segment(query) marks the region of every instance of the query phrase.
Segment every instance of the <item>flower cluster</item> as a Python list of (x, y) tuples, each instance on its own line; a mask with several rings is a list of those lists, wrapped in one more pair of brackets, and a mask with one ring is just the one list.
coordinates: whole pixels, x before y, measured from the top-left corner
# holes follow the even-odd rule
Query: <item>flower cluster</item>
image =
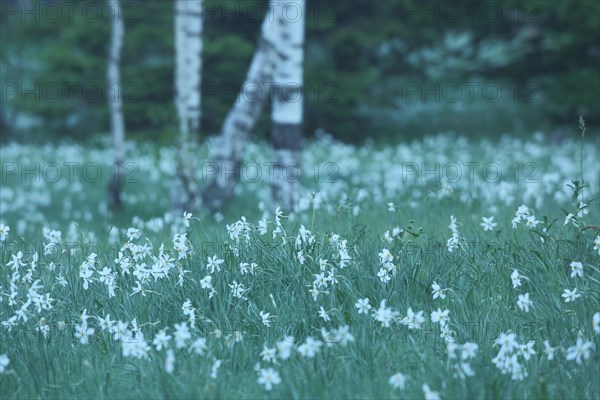
[(452, 235), (447, 241), (447, 250), (451, 253), (459, 247), (460, 247), (462, 238), (461, 237), (458, 230), (458, 222), (454, 215), (451, 215), (450, 220), (451, 221), (448, 227), (451, 231)]
[(391, 277), (396, 274), (397, 268), (393, 261), (394, 261), (394, 257), (388, 249), (384, 248), (379, 254), (381, 266), (377, 275), (382, 282), (386, 283), (391, 280)]
[(478, 344), (469, 342), (462, 344), (456, 344), (448, 341), (447, 346), (447, 351), (449, 359), (454, 361), (454, 376), (463, 379), (474, 376), (475, 374), (469, 362), (477, 356)]
[(440, 324), (440, 329), (441, 331), (440, 335), (447, 343), (451, 343), (455, 341), (453, 336), (453, 332), (449, 328), (449, 310), (442, 311), (439, 307), (436, 311), (431, 312), (431, 322)]
[(527, 361), (536, 353), (533, 347), (535, 343), (534, 341), (530, 341), (526, 344), (518, 344), (515, 333), (501, 333), (499, 337), (496, 339), (495, 344), (500, 347), (496, 356), (492, 360), (495, 366), (500, 370), (502, 374), (510, 374), (513, 381), (522, 381), (528, 374), (527, 370), (524, 364), (522, 364), (523, 360)]

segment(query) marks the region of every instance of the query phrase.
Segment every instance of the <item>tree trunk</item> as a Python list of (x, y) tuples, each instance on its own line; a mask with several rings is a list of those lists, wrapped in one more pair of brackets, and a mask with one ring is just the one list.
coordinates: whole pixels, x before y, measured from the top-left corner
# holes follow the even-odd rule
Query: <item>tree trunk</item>
[(125, 126), (122, 105), (120, 70), (120, 62), (124, 31), (124, 24), (119, 0), (108, 0), (112, 24), (110, 45), (107, 70), (108, 98), (111, 122), (111, 131), (113, 139), (114, 153), (114, 172), (109, 184), (108, 193), (108, 203), (111, 208), (120, 208), (122, 205), (121, 193), (123, 182), (123, 177), (122, 172), (125, 154), (125, 145), (124, 141), (125, 131)]
[(276, 204), (289, 212), (293, 211), (297, 202), (301, 185), (300, 148), (300, 142), (302, 138), (303, 106), (303, 76), (305, 5), (305, 1), (292, 0), (294, 1), (282, 1), (283, 12), (277, 16), (279, 26), (278, 31), (279, 36), (277, 57), (273, 82), (272, 131), (272, 138), (275, 159), (273, 179), (270, 181), (273, 198)]
[(240, 181), (240, 171), (244, 145), (260, 114), (270, 89), (270, 82), (273, 73), (277, 35), (274, 15), (278, 14), (275, 10), (280, 9), (280, 2), (276, 0), (270, 0), (269, 10), (263, 22), (259, 41), (241, 91), (237, 96), (236, 100), (227, 115), (219, 136), (212, 151), (211, 162), (206, 164), (202, 172), (203, 180), (206, 184), (202, 192), (203, 204), (213, 211), (220, 209), (233, 197), (235, 184)]
[(195, 181), (197, 145), (197, 139), (200, 130), (201, 104), (201, 63), (203, 20), (203, 5), (202, 0), (176, 0), (175, 7), (175, 28), (176, 68), (175, 75), (176, 97), (176, 105), (179, 123), (179, 138), (177, 148), (176, 175), (173, 183), (172, 194), (172, 208), (178, 211), (195, 209), (198, 205), (197, 185)]

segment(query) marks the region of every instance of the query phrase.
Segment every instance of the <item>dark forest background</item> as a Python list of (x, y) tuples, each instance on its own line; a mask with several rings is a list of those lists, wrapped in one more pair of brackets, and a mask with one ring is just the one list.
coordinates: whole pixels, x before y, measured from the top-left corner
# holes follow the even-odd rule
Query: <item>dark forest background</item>
[[(330, 1), (308, 0), (305, 64), (305, 134), (310, 137), (321, 129), (346, 142), (361, 142), (368, 137), (377, 140), (406, 140), (430, 133), (452, 131), (472, 137), (492, 136), (507, 133), (527, 135), (540, 130), (558, 137), (576, 132), (576, 120), (581, 113), (593, 131), (600, 121), (600, 1), (489, 1), (447, 2), (386, 0), (366, 1)], [(36, 15), (23, 13), (23, 1), (3, 0), (0, 56), (2, 95), (0, 119), (3, 141), (12, 140), (35, 142), (67, 137), (77, 140), (89, 140), (108, 133), (109, 121), (105, 87), (106, 60), (110, 29), (108, 7), (105, 1), (74, 1), (73, 16), (63, 14), (56, 22), (51, 0), (26, 0), (26, 8), (40, 11)], [(177, 126), (174, 98), (174, 3), (161, 0), (124, 0), (125, 38), (121, 65), (127, 137), (173, 144)], [(204, 35), (202, 137), (217, 134), (244, 78), (257, 41), (267, 1), (206, 1)], [(268, 112), (257, 128), (258, 137), (268, 136)], [(68, 84), (73, 88), (73, 98), (69, 98)]]

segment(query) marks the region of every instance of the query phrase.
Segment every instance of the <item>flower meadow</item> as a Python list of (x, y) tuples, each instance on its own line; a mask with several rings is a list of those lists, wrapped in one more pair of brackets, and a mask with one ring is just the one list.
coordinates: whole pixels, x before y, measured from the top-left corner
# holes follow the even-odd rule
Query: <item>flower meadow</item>
[[(302, 194), (294, 213), (272, 204), (268, 182), (269, 145), (250, 143), (234, 203), (215, 215), (203, 209), (169, 212), (171, 180), (175, 172), (174, 149), (129, 143), (123, 211), (108, 211), (105, 200), (112, 155), (103, 145), (3, 145), (0, 223), (0, 331), (0, 397), (5, 398), (455, 398), (600, 398), (600, 153), (597, 143), (569, 140), (554, 144), (541, 132), (526, 139), (506, 136), (496, 141), (472, 141), (450, 134), (430, 135), (418, 141), (386, 147), (347, 145), (322, 135), (303, 149)], [(201, 163), (196, 177), (200, 185), (211, 170)], [(199, 160), (208, 159), (210, 141), (197, 151)]]

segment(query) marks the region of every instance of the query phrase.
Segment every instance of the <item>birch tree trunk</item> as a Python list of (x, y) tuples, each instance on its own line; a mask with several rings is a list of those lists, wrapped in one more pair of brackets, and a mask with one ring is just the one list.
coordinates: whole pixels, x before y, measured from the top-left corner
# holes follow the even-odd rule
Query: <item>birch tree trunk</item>
[(202, 192), (202, 203), (213, 211), (220, 209), (233, 197), (235, 185), (240, 181), (240, 171), (244, 145), (260, 114), (269, 92), (274, 66), (277, 35), (276, 30), (275, 17), (281, 7), (279, 0), (269, 0), (269, 10), (261, 26), (261, 35), (241, 91), (237, 96), (236, 100), (226, 117), (220, 133), (211, 152), (211, 162), (206, 164), (202, 172), (206, 184)]
[(300, 144), (302, 137), (303, 107), (303, 71), (305, 23), (305, 15), (306, 9), (304, 0), (282, 1), (282, 12), (277, 15), (279, 40), (273, 87), (272, 124), (272, 140), (275, 158), (274, 173), (271, 182), (271, 190), (275, 203), (288, 211), (293, 211), (298, 199), (301, 184), (300, 151)]
[(111, 121), (110, 123), (114, 149), (114, 172), (109, 184), (108, 193), (108, 203), (111, 208), (120, 208), (122, 204), (121, 195), (123, 180), (122, 172), (125, 154), (125, 145), (124, 141), (125, 131), (125, 126), (122, 105), (120, 70), (120, 63), (124, 32), (124, 25), (120, 2), (119, 0), (108, 0), (109, 6), (111, 13), (111, 35), (107, 69), (108, 99)]
[(189, 210), (197, 208), (199, 200), (197, 186), (194, 175), (196, 170), (197, 138), (200, 130), (201, 104), (201, 67), (203, 16), (203, 5), (202, 0), (175, 0), (175, 37), (176, 59), (175, 81), (176, 91), (176, 105), (179, 123), (179, 138), (177, 147), (176, 174), (172, 189), (172, 206), (176, 211)]

